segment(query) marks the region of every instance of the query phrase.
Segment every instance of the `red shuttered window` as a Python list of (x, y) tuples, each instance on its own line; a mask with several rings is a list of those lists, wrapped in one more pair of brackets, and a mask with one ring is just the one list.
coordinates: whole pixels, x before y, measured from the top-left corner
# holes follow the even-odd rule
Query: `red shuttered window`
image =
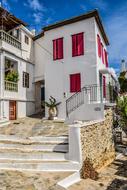
[(103, 76), (103, 97), (106, 98), (106, 78), (107, 77)]
[(53, 40), (53, 60), (62, 59), (63, 59), (63, 38), (61, 38)]
[(106, 50), (104, 50), (104, 53), (105, 57), (104, 55), (105, 59), (105, 64), (107, 68), (108, 66), (108, 55)]
[(79, 34), (72, 35), (72, 55), (73, 57), (76, 56), (84, 55), (84, 33), (77, 33)]
[(101, 49), (102, 59), (103, 65), (104, 63), (104, 50), (102, 42), (101, 45)]
[(71, 74), (70, 77), (70, 91), (71, 93), (76, 92), (80, 92), (81, 90), (81, 78), (80, 73), (76, 73), (78, 74)]
[(101, 42), (100, 37), (101, 36), (97, 35), (97, 39), (98, 47), (98, 56), (101, 57)]

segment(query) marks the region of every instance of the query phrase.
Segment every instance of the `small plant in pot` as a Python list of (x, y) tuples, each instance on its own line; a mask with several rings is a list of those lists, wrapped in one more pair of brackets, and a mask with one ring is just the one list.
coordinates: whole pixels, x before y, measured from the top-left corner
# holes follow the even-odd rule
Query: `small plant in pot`
[(51, 96), (50, 95), (49, 102), (44, 101), (43, 104), (44, 105), (49, 108), (48, 110), (49, 118), (47, 119), (52, 120), (54, 120), (55, 116), (56, 118), (58, 114), (58, 111), (57, 106), (61, 104), (61, 102), (59, 102), (57, 103), (55, 98)]

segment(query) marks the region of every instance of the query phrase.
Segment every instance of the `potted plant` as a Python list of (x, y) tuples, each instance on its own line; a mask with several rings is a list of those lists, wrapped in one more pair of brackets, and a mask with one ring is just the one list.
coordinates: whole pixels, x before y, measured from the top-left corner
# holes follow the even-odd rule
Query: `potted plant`
[(44, 101), (43, 104), (44, 105), (47, 107), (48, 107), (48, 111), (49, 117), (48, 119), (50, 120), (54, 120), (54, 118), (58, 115), (58, 111), (57, 106), (61, 104), (61, 102), (59, 102), (57, 103), (55, 98), (51, 96), (50, 95), (49, 102)]
[(5, 77), (5, 80), (8, 81), (17, 83), (19, 79), (19, 75), (17, 71), (13, 70), (9, 72), (8, 72)]

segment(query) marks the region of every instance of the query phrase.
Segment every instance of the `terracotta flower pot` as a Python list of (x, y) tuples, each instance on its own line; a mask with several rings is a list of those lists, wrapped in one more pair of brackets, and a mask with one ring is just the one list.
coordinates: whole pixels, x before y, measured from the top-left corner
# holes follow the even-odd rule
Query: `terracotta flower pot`
[(54, 119), (57, 115), (57, 108), (56, 107), (52, 107), (51, 109), (50, 107), (48, 111), (49, 115), (49, 120), (54, 120)]

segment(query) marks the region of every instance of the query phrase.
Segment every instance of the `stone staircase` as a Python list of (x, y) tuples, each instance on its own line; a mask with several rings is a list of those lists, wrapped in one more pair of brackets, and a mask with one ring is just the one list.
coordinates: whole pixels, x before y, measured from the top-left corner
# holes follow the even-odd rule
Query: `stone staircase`
[(39, 136), (26, 138), (22, 138), (12, 135), (0, 135), (0, 169), (11, 170), (17, 170), (24, 171), (22, 170), (31, 171), (78, 171), (80, 167), (79, 163), (75, 162), (72, 162), (68, 160), (68, 137), (64, 136), (58, 137), (45, 137)]

